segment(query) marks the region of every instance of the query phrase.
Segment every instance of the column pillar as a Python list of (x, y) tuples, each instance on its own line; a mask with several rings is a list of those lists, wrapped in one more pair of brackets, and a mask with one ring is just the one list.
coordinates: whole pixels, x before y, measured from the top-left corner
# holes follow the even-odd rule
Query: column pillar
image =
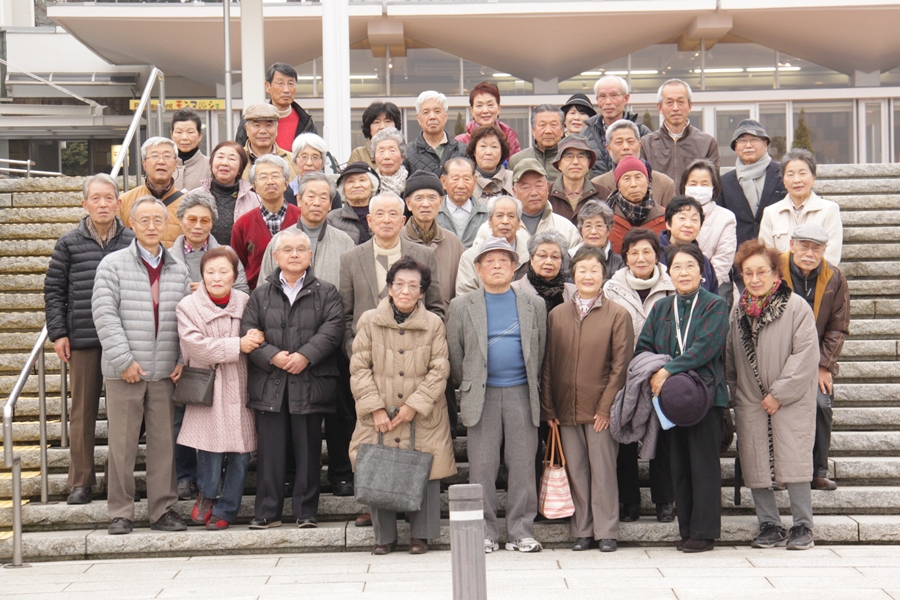
[(246, 107), (251, 104), (262, 103), (266, 101), (264, 82), (265, 82), (265, 44), (263, 14), (263, 0), (241, 0), (240, 7), (241, 35), (241, 81), (243, 106)]
[(329, 0), (322, 3), (323, 17), (322, 23), (323, 55), (323, 96), (325, 110), (323, 136), (329, 149), (338, 161), (345, 161), (351, 153), (350, 128), (351, 122), (350, 99), (349, 35), (349, 21), (348, 0)]

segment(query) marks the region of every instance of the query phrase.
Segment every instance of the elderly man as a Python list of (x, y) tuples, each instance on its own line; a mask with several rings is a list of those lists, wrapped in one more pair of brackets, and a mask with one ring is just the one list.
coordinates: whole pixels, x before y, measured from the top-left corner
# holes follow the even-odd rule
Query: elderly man
[(438, 225), (447, 230), (455, 233), (465, 248), (471, 248), (479, 228), (488, 218), (488, 212), (485, 204), (473, 198), (476, 182), (475, 164), (467, 158), (458, 157), (447, 161), (443, 166), (440, 181), (446, 196), (441, 204), (437, 219)]
[(127, 227), (133, 229), (130, 218), (133, 207), (137, 199), (148, 195), (160, 199), (167, 210), (167, 222), (161, 233), (160, 241), (166, 248), (170, 248), (182, 230), (176, 215), (177, 208), (185, 191), (176, 187), (174, 177), (176, 170), (177, 146), (171, 139), (163, 137), (151, 137), (142, 144), (141, 151), (142, 168), (145, 174), (144, 184), (125, 193), (120, 197), (119, 212), (118, 216)]
[(445, 128), (448, 118), (448, 105), (446, 97), (441, 93), (429, 90), (421, 93), (416, 100), (417, 121), (422, 131), (420, 135), (407, 145), (404, 166), (410, 174), (422, 170), (430, 172), (436, 176), (440, 175), (444, 163), (452, 158), (466, 156), (466, 146), (446, 133)]
[(549, 202), (554, 213), (567, 218), (576, 224), (577, 216), (585, 204), (592, 200), (606, 200), (611, 192), (609, 187), (593, 183), (590, 179), (591, 168), (596, 159), (596, 155), (589, 145), (586, 138), (577, 134), (570, 134), (558, 145), (558, 157), (553, 164), (561, 173), (561, 177), (554, 182), (549, 192)]
[(174, 407), (172, 396), (182, 370), (176, 314), (176, 305), (191, 292), (188, 268), (173, 259), (161, 243), (167, 220), (167, 209), (161, 200), (146, 195), (134, 202), (130, 217), (136, 240), (127, 247), (105, 257), (97, 268), (91, 303), (92, 316), (102, 348), (101, 369), (105, 380), (108, 429), (108, 488), (109, 534), (128, 534), (133, 530), (135, 490), (134, 469), (143, 419), (146, 426), (146, 478), (151, 530), (182, 531), (187, 527), (173, 508), (177, 500), (173, 427)]
[(564, 130), (564, 115), (558, 107), (550, 104), (544, 104), (536, 107), (532, 110), (531, 119), (533, 146), (514, 154), (509, 160), (509, 168), (514, 170), (519, 163), (526, 159), (534, 159), (541, 165), (545, 175), (554, 181), (560, 177), (560, 172), (553, 164), (557, 157), (558, 145), (563, 136)]
[(633, 228), (647, 228), (658, 234), (666, 229), (665, 210), (654, 201), (649, 192), (649, 182), (647, 166), (641, 159), (633, 156), (627, 156), (618, 164), (615, 171), (616, 190), (607, 201), (614, 212), (614, 224), (609, 240), (612, 244), (613, 252), (619, 253), (624, 235)]
[[(582, 240), (575, 225), (567, 218), (554, 212), (549, 200), (550, 185), (546, 173), (540, 163), (534, 159), (524, 159), (517, 164), (513, 176), (515, 197), (522, 203), (521, 226), (531, 236), (546, 230), (551, 229), (558, 231), (566, 240), (567, 244), (571, 247), (579, 244)], [(490, 235), (490, 227), (485, 223), (479, 230), (475, 241), (482, 241)]]
[[(629, 85), (623, 78), (613, 75), (607, 75), (598, 79), (594, 86), (594, 92), (599, 112), (596, 116), (589, 118), (582, 133), (587, 137), (592, 149), (596, 152), (597, 159), (592, 169), (592, 175), (598, 176), (613, 170), (618, 159), (612, 157), (608, 148), (608, 133), (610, 126), (621, 120), (626, 120), (635, 126), (637, 140), (652, 132), (647, 126), (638, 122), (639, 114), (626, 111), (630, 98)], [(613, 182), (606, 186), (611, 187)]]
[(258, 279), (265, 250), (275, 234), (297, 223), (300, 216), (300, 207), (286, 203), (283, 195), (290, 175), (289, 164), (283, 159), (274, 155), (266, 155), (259, 158), (250, 169), (250, 180), (261, 200), (260, 210), (252, 210), (239, 218), (234, 225), (230, 244), (237, 254), (244, 267), (250, 290), (255, 289)]
[[(627, 119), (622, 119), (606, 127), (606, 140), (605, 147), (612, 166), (610, 170), (591, 180), (596, 185), (602, 185), (609, 189), (615, 189), (615, 176), (614, 169), (625, 156), (640, 157), (641, 143), (641, 129), (634, 123)], [(663, 207), (667, 206), (676, 192), (675, 182), (664, 173), (654, 171), (650, 173), (649, 183), (652, 197), (656, 203)]]
[(699, 158), (709, 159), (718, 169), (719, 165), (718, 143), (712, 136), (690, 125), (689, 116), (692, 106), (692, 92), (688, 83), (678, 79), (671, 79), (662, 84), (657, 93), (657, 106), (664, 119), (659, 129), (643, 138), (641, 153), (643, 158), (647, 160), (654, 171), (665, 173), (674, 181), (680, 182), (684, 170), (688, 164)]
[(483, 288), (456, 298), (451, 302), (447, 328), (452, 380), (461, 390), (461, 418), (467, 429), (467, 448), (469, 460), (469, 482), (482, 485), (484, 500), (485, 533), (484, 548), (486, 553), (498, 550), (500, 533), (497, 521), (497, 496), (495, 488), (503, 443), (505, 464), (509, 470), (506, 513), (507, 549), (523, 552), (541, 551), (541, 544), (535, 540), (533, 522), (537, 512), (537, 494), (534, 458), (538, 445), (538, 429), (540, 414), (538, 387), (546, 340), (546, 305), (541, 297), (511, 288), (518, 255), (506, 239), (491, 237), (480, 246), (475, 265)]
[[(507, 196), (496, 196), (491, 198), (487, 208), (489, 217), (486, 223), (489, 228), (489, 237), (504, 238), (517, 253), (514, 280), (520, 279), (526, 275), (530, 258), (527, 247), (531, 235), (521, 226), (522, 204), (518, 199)], [(475, 263), (482, 241), (478, 240), (461, 256), (456, 282), (456, 295), (459, 296), (481, 288), (481, 281), (477, 274)]]
[(330, 225), (346, 233), (356, 245), (366, 242), (372, 237), (367, 220), (370, 200), (378, 191), (380, 186), (380, 180), (376, 171), (364, 162), (352, 162), (345, 167), (337, 181), (337, 186), (344, 199), (342, 207), (329, 212), (327, 220)]
[(827, 231), (819, 224), (807, 223), (796, 227), (791, 236), (790, 251), (781, 256), (783, 277), (793, 291), (808, 302), (814, 313), (820, 346), (815, 439), (813, 453), (813, 479), (810, 486), (814, 489), (831, 491), (837, 489), (837, 484), (827, 477), (833, 413), (833, 377), (839, 374), (838, 361), (844, 342), (849, 335), (850, 308), (848, 283), (840, 269), (828, 263), (824, 256), (829, 239)]
[(176, 143), (178, 150), (175, 179), (175, 188), (193, 190), (201, 185), (203, 181), (212, 176), (209, 158), (200, 151), (199, 145), (202, 140), (202, 122), (197, 112), (191, 109), (180, 109), (173, 115), (170, 127), (170, 138)]
[(313, 254), (310, 237), (296, 227), (279, 233), (274, 255), (278, 267), (252, 293), (241, 323), (241, 335), (256, 329), (264, 334), (265, 342), (250, 353), (248, 371), (249, 407), (255, 411), (258, 439), (257, 492), (251, 529), (264, 529), (281, 526), (289, 452), (295, 466), (292, 502), (292, 514), (299, 528), (316, 528), (320, 483), (323, 416), (336, 413), (337, 355), (343, 335), (343, 315), (339, 293), (333, 284), (318, 279), (310, 266)]
[(717, 201), (734, 214), (737, 221), (736, 232), (738, 245), (750, 239), (757, 239), (763, 214), (765, 208), (783, 199), (787, 193), (784, 186), (780, 164), (772, 159), (768, 152), (770, 139), (764, 127), (757, 121), (746, 119), (741, 122), (735, 131), (730, 146), (737, 153), (736, 168), (722, 176), (722, 194)]
[(249, 160), (242, 175), (242, 179), (249, 180), (250, 170), (259, 157), (271, 154), (284, 159), (289, 166), (290, 171), (288, 181), (293, 180), (297, 175), (296, 167), (290, 152), (280, 147), (276, 142), (279, 118), (279, 111), (271, 104), (253, 104), (246, 108), (243, 116), (247, 138), (244, 149), (248, 156)]
[(67, 483), (71, 490), (66, 504), (85, 504), (92, 501), (92, 488), (96, 481), (94, 457), (95, 429), (102, 383), (101, 362), (101, 346), (91, 312), (91, 301), (96, 269), (104, 257), (128, 246), (134, 239), (134, 234), (116, 215), (119, 203), (118, 185), (108, 174), (97, 174), (84, 180), (82, 206), (87, 213), (76, 228), (62, 235), (55, 245), (44, 282), (45, 316), (49, 337), (60, 360), (68, 364), (72, 399), (70, 415), (70, 460)]
[[(295, 138), (302, 133), (318, 133), (316, 126), (312, 118), (295, 100), (298, 75), (294, 67), (286, 63), (276, 62), (269, 67), (266, 73), (265, 90), (269, 96), (271, 104), (278, 112), (278, 133), (276, 142), (279, 148), (289, 151)], [(240, 125), (236, 134), (236, 141), (243, 146), (248, 138), (244, 120)]]

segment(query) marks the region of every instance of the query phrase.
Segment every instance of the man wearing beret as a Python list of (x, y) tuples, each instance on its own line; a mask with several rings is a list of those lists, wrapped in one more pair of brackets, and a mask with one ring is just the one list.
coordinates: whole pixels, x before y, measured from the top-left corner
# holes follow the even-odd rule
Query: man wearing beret
[(849, 291), (847, 281), (838, 267), (829, 264), (823, 257), (829, 240), (826, 230), (818, 224), (806, 223), (798, 226), (792, 233), (789, 252), (782, 254), (782, 270), (785, 280), (795, 293), (806, 299), (814, 313), (820, 348), (815, 439), (813, 453), (813, 479), (811, 485), (813, 489), (830, 491), (837, 489), (837, 484), (827, 476), (833, 412), (833, 377), (838, 374), (838, 361), (844, 341), (848, 337), (850, 316)]

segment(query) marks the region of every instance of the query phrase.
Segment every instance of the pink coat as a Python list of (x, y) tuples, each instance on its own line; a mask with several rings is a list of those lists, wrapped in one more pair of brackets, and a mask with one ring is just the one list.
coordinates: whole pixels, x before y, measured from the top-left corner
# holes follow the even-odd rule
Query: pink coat
[(244, 310), (249, 300), (249, 295), (232, 288), (229, 304), (223, 310), (213, 304), (204, 286), (200, 286), (194, 293), (184, 298), (176, 307), (181, 350), (185, 365), (200, 368), (211, 368), (218, 364), (212, 407), (187, 406), (177, 443), (208, 452), (227, 452), (246, 453), (256, 449), (257, 441), (253, 411), (248, 409), (247, 358), (240, 350), (240, 325)]

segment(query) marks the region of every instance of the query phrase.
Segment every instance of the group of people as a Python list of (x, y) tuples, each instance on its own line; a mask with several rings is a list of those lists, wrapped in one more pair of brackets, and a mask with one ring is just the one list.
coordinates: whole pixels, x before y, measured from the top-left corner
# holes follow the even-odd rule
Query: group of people
[[(456, 139), (446, 134), (447, 99), (435, 91), (422, 92), (415, 105), (422, 133), (407, 144), (396, 105), (375, 101), (362, 116), (366, 147), (357, 148), (337, 177), (326, 173), (331, 157), (311, 118), (294, 100), (297, 74), (288, 64), (275, 63), (266, 74), (271, 103), (246, 106), (236, 141), (218, 143), (208, 158), (201, 154), (202, 122), (190, 109), (175, 113), (169, 137), (150, 137), (141, 148), (144, 184), (120, 196), (116, 181), (102, 173), (84, 180), (84, 219), (57, 242), (45, 281), (46, 321), (57, 355), (70, 364), (72, 399), (69, 504), (92, 501), (94, 425), (104, 384), (109, 432), (107, 483), (110, 534), (128, 534), (134, 525), (135, 464), (141, 436), (146, 442), (147, 497), (152, 530), (184, 531), (175, 501), (196, 499), (189, 520), (210, 530), (225, 529), (236, 520), (248, 470), (255, 461), (256, 497), (251, 529), (282, 526), (285, 495), (292, 498), (292, 517), (300, 529), (317, 527), (323, 438), (328, 449), (328, 479), (334, 495), (353, 496), (353, 469), (361, 443), (408, 448), (415, 424), (415, 449), (434, 456), (421, 510), (409, 514), (412, 554), (424, 553), (440, 531), (440, 480), (458, 472), (452, 443), (460, 419), (466, 430), (469, 480), (484, 489), (485, 553), (500, 549), (496, 479), (506, 466), (506, 549), (534, 553), (541, 447), (549, 424), (559, 427), (575, 511), (569, 523), (574, 550), (616, 551), (619, 523), (642, 517), (638, 457), (649, 459), (651, 496), (659, 522), (679, 521), (679, 551), (711, 551), (722, 530), (720, 452), (726, 450), (733, 406), (743, 484), (751, 489), (760, 525), (753, 546), (804, 549), (813, 546), (811, 490), (837, 487), (827, 476), (834, 378), (849, 319), (848, 286), (839, 268), (842, 232), (838, 207), (813, 192), (817, 163), (810, 152), (791, 149), (778, 164), (768, 153), (769, 137), (760, 123), (746, 119), (733, 134), (736, 168), (720, 178), (716, 140), (690, 124), (691, 88), (681, 80), (669, 80), (659, 89), (660, 130), (651, 132), (626, 110), (630, 93), (624, 79), (606, 75), (595, 84), (596, 105), (579, 93), (564, 106), (541, 105), (532, 110), (532, 145), (522, 150), (516, 132), (500, 120), (500, 94), (494, 83), (482, 82), (469, 95), (473, 120)], [(185, 366), (215, 370), (212, 406), (178, 406), (171, 401)], [(391, 553), (397, 540), (397, 513), (369, 506), (355, 524), (375, 526), (375, 554)], [(794, 523), (789, 533), (783, 528), (773, 491), (788, 490)]]

